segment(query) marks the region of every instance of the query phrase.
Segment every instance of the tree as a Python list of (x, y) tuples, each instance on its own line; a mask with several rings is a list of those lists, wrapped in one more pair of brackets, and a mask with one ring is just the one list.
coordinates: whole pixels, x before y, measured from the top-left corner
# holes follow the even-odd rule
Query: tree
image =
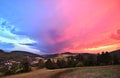
[(84, 66), (84, 57), (80, 54), (79, 54), (75, 56), (76, 60), (76, 65), (77, 67)]
[(108, 65), (112, 63), (112, 58), (109, 52), (102, 52), (101, 56), (99, 53), (97, 56), (97, 65)]
[(26, 58), (22, 60), (21, 64), (21, 68), (22, 68), (21, 72), (27, 72), (31, 71), (31, 68), (29, 62), (27, 58)]
[(114, 55), (113, 58), (113, 64), (120, 64), (119, 61), (119, 59), (117, 55)]
[(67, 66), (70, 67), (76, 67), (77, 61), (73, 58), (68, 58), (67, 62)]
[(100, 65), (106, 65), (105, 62), (105, 52), (102, 52), (101, 56), (100, 54)]
[(0, 73), (3, 75), (10, 75), (11, 73), (9, 69), (8, 70), (8, 66), (4, 65), (6, 66), (1, 67), (0, 69)]
[(84, 61), (84, 57), (80, 54), (76, 55), (76, 60), (79, 61), (83, 62)]
[(101, 56), (98, 52), (97, 57), (97, 65), (100, 65), (101, 61)]
[(16, 74), (18, 69), (19, 69), (18, 64), (13, 63), (11, 66), (10, 70), (11, 74)]
[(67, 65), (66, 61), (62, 59), (60, 61), (58, 58), (57, 63), (58, 67), (61, 68), (66, 68), (67, 66)]
[(76, 67), (83, 67), (84, 66), (83, 62), (77, 62)]
[(44, 62), (41, 58), (38, 63), (38, 68), (44, 68), (45, 66)]
[(89, 55), (87, 59), (85, 61), (85, 65), (88, 66), (94, 66), (95, 64), (95, 60), (93, 56), (91, 55)]
[(49, 59), (45, 62), (45, 67), (49, 69), (54, 69), (59, 67), (57, 65), (53, 60)]
[(104, 56), (105, 64), (107, 65), (111, 64), (112, 59), (110, 53), (106, 52)]

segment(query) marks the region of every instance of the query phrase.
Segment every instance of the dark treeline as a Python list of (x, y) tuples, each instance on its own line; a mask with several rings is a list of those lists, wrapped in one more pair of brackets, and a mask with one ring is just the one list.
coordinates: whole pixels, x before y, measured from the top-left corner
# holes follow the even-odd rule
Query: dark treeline
[(58, 59), (56, 60), (52, 59), (48, 59), (45, 63), (45, 67), (49, 69), (65, 68), (75, 67), (90, 66), (98, 66), (107, 65), (111, 65), (120, 64), (120, 61), (118, 57), (116, 56), (109, 55), (111, 54), (107, 52), (102, 52), (101, 54), (97, 54), (97, 56), (91, 55), (87, 56), (89, 57), (84, 57), (80, 54), (76, 55), (77, 56), (72, 56), (65, 59)]

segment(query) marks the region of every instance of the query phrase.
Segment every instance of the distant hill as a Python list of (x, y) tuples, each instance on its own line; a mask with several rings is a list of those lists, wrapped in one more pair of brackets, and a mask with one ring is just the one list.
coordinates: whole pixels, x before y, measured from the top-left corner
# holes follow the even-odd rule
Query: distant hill
[(117, 56), (120, 60), (120, 50), (114, 50), (116, 51), (112, 51), (111, 54), (113, 56)]
[(54, 54), (48, 54), (42, 56), (47, 59), (52, 58), (64, 58), (65, 57), (77, 55), (78, 53), (65, 52), (61, 53), (56, 54), (58, 53)]
[[(5, 52), (2, 50), (0, 50), (0, 61), (9, 60), (9, 59), (13, 59), (18, 61), (28, 56), (32, 59), (34, 60), (35, 57), (39, 57), (47, 59), (52, 58), (63, 58), (72, 57), (77, 55), (80, 54), (84, 57), (86, 58), (87, 57), (91, 55), (95, 57), (96, 57), (96, 54), (84, 53), (79, 53), (65, 52), (57, 54), (56, 52), (56, 54), (52, 54), (42, 55), (42, 56), (28, 52), (22, 51), (13, 51), (9, 53)], [(116, 51), (112, 51), (109, 53), (113, 56), (115, 56), (119, 57), (120, 60), (120, 50), (114, 50)]]
[(95, 54), (87, 53), (76, 53), (68, 52), (64, 52), (62, 53), (56, 54), (52, 54), (44, 55), (43, 57), (47, 59), (50, 58), (63, 58), (75, 56), (79, 54), (80, 54), (84, 57), (87, 57), (91, 55), (96, 56)]
[[(87, 58), (87, 57), (92, 55), (92, 56), (96, 57), (97, 55), (96, 54), (88, 53), (78, 53), (66, 52), (62, 52), (64, 53), (55, 54), (51, 54), (43, 55), (43, 57), (47, 59), (50, 58), (63, 58), (68, 57), (75, 56), (79, 54), (80, 54), (84, 57)], [(120, 50), (116, 50), (114, 51), (109, 52), (112, 56), (116, 56), (119, 57), (120, 60)]]
[(118, 54), (119, 55), (120, 54), (120, 50), (114, 50), (116, 51), (111, 51), (112, 54)]
[(0, 50), (0, 55), (5, 53), (4, 52), (3, 50)]
[(5, 52), (1, 50), (0, 51), (0, 61), (5, 61), (6, 60), (13, 59), (19, 61), (22, 59), (23, 59), (28, 56), (32, 59), (36, 58), (34, 57), (39, 57), (44, 58), (42, 56), (35, 54), (23, 51), (13, 51), (9, 53)]

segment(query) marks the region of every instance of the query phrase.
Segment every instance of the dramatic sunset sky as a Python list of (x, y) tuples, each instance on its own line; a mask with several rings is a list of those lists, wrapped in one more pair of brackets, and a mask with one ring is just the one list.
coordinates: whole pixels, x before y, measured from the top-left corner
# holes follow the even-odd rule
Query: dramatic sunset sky
[(110, 51), (120, 49), (120, 0), (0, 0), (0, 49), (7, 51), (19, 50), (32, 52), (33, 53), (42, 54), (53, 53), (68, 52), (80, 52), (97, 53), (103, 51)]

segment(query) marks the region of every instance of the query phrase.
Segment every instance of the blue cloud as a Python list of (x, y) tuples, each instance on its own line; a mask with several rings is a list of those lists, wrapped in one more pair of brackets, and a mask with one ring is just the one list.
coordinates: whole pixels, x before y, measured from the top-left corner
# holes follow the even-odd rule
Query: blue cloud
[(17, 34), (17, 33), (21, 31), (16, 28), (14, 27), (16, 26), (12, 25), (4, 19), (2, 18), (0, 18), (0, 49), (9, 50), (9, 51), (12, 50), (10, 51), (15, 50), (29, 51), (32, 52), (41, 52), (33, 46), (27, 45), (25, 44), (32, 44), (30, 45), (34, 44), (38, 43), (34, 40), (30, 38), (26, 35), (24, 34), (25, 35), (21, 34), (23, 35)]
[(12, 42), (12, 44), (16, 44), (14, 49), (18, 48), (18, 45), (20, 50), (22, 44), (22, 48), (23, 46), (27, 46), (28, 47), (36, 50), (41, 49), (39, 50), (43, 52), (46, 53), (54, 52), (54, 47), (58, 44), (54, 45), (50, 42), (56, 42), (58, 38), (59, 38), (63, 35), (59, 34), (59, 32), (63, 31), (65, 25), (66, 27), (68, 24), (66, 20), (63, 15), (63, 18), (60, 13), (61, 12), (57, 10), (61, 8), (58, 6), (61, 1), (55, 0), (50, 1), (46, 0), (9, 0), (0, 0), (0, 17), (1, 17), (5, 18), (1, 20), (7, 19), (12, 24), (11, 26), (8, 22), (4, 21), (1, 22), (1, 28), (5, 29), (4, 31), (0, 31), (2, 32), (0, 35), (2, 42), (6, 42), (8, 43)]

